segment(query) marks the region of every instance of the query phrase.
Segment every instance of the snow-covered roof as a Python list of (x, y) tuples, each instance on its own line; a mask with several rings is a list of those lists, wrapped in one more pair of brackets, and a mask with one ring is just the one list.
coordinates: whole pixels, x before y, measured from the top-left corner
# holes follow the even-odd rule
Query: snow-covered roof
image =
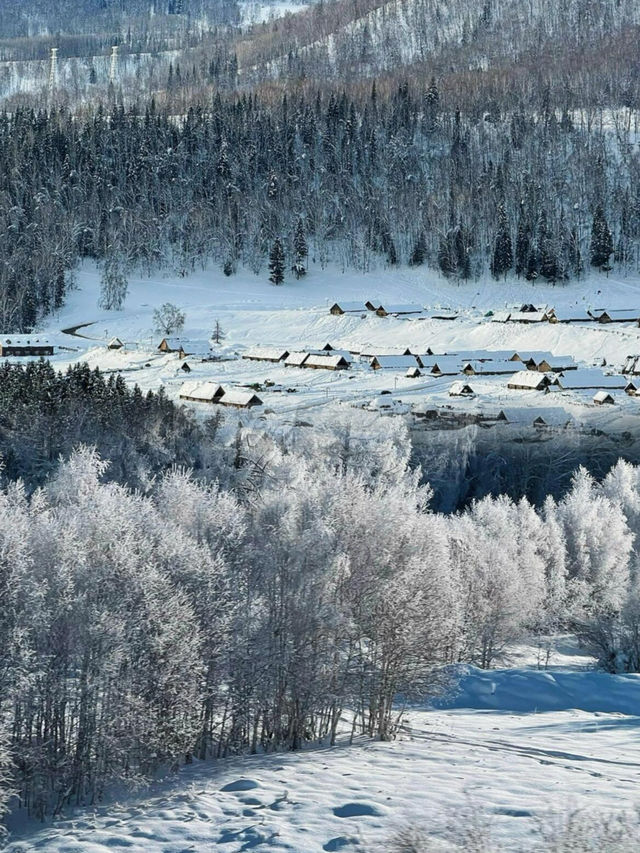
[(254, 360), (260, 360), (276, 362), (286, 359), (290, 352), (282, 347), (278, 348), (272, 347), (256, 347), (249, 350), (241, 356), (245, 359)]
[(348, 367), (350, 364), (350, 360), (343, 355), (339, 354), (335, 355), (331, 354), (310, 354), (304, 361), (302, 366), (311, 368), (315, 367), (333, 369), (341, 367)]
[(377, 309), (378, 313), (395, 314), (420, 314), (423, 310), (422, 306), (415, 304), (383, 304)]
[(513, 389), (523, 389), (538, 390), (548, 386), (552, 380), (545, 374), (540, 373), (536, 371), (524, 370), (520, 370), (513, 375), (509, 380), (507, 387)]
[(461, 361), (510, 361), (516, 353), (512, 350), (504, 350), (500, 351), (496, 350), (476, 349), (478, 350), (457, 350), (447, 355), (456, 356)]
[(35, 335), (11, 335), (9, 336), (0, 338), (0, 345), (4, 347), (35, 347), (50, 346), (52, 345), (47, 338)]
[(108, 347), (114, 349), (123, 347), (123, 343), (118, 337), (114, 337), (110, 339), (108, 343)]
[(545, 363), (551, 370), (574, 369), (577, 367), (572, 355), (556, 356), (547, 355), (535, 361), (537, 367)]
[(262, 401), (254, 392), (241, 389), (231, 388), (226, 388), (223, 395), (219, 400), (220, 404), (226, 406), (232, 406), (245, 407), (257, 405), (262, 405)]
[(604, 374), (599, 368), (581, 368), (583, 369), (572, 370), (562, 374), (558, 378), (558, 382), (561, 388), (567, 390), (592, 389), (624, 389), (629, 380), (625, 376)]
[(485, 361), (471, 360), (465, 360), (461, 367), (461, 371), (481, 375), (490, 375), (511, 374), (519, 371), (520, 363), (516, 361), (495, 361), (489, 360)]
[(541, 408), (537, 406), (533, 407), (529, 406), (521, 406), (519, 407), (506, 407), (501, 409), (500, 418), (511, 424), (545, 426), (565, 426), (573, 420), (570, 415), (561, 407), (549, 407)]
[(329, 310), (340, 310), (344, 313), (355, 312), (363, 312), (367, 310), (365, 303), (362, 301), (345, 302), (342, 301), (334, 303)]
[(418, 367), (422, 366), (422, 362), (415, 356), (411, 355), (380, 355), (371, 359), (370, 363), (372, 368), (393, 369), (401, 370), (413, 367)]
[(432, 359), (428, 359), (425, 368), (436, 375), (454, 375), (461, 372), (461, 364), (460, 359), (456, 356), (439, 356)]
[(409, 367), (405, 375), (408, 378), (414, 378), (422, 375), (422, 372), (419, 367), (415, 366), (413, 367)]
[(361, 349), (360, 356), (365, 359), (371, 359), (380, 356), (398, 356), (411, 355), (412, 353), (408, 347), (388, 348), (373, 348), (368, 346)]
[(556, 320), (561, 323), (580, 322), (592, 322), (594, 318), (592, 316), (586, 309), (577, 307), (573, 308), (569, 307), (563, 308), (554, 308), (553, 315)]
[(500, 322), (505, 323), (510, 319), (511, 315), (511, 311), (495, 311), (491, 317), (491, 322)]
[(309, 352), (295, 351), (297, 352), (291, 352), (287, 357), (284, 362), (286, 366), (302, 366), (309, 357)]
[(210, 402), (223, 395), (225, 391), (221, 385), (211, 382), (195, 380), (191, 380), (183, 383), (180, 389), (179, 394), (180, 398), (187, 398)]
[(470, 385), (462, 381), (455, 381), (451, 386), (449, 390), (449, 396), (469, 396), (474, 395), (474, 391)]
[(165, 349), (173, 351), (178, 351), (182, 350), (186, 351), (186, 347), (187, 341), (184, 341), (178, 338), (170, 337), (166, 337), (162, 339), (162, 340), (158, 348), (160, 348), (165, 344)]
[(612, 395), (608, 392), (604, 390), (601, 390), (596, 393), (593, 398), (593, 403), (613, 403), (614, 399)]
[(510, 313), (508, 320), (511, 322), (532, 323), (548, 321), (548, 315), (546, 311), (538, 312), (528, 312), (516, 311)]
[(607, 316), (614, 322), (634, 322), (640, 320), (640, 309), (606, 309), (608, 310), (594, 312), (593, 316), (599, 319), (606, 319)]

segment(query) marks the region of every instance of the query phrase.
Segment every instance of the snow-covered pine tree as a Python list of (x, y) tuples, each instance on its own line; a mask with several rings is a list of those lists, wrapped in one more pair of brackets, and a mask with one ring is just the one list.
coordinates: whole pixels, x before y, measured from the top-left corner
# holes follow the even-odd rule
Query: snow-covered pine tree
[(591, 254), (590, 259), (591, 265), (602, 269), (608, 267), (610, 258), (614, 251), (613, 238), (607, 222), (602, 204), (598, 204), (594, 213), (591, 235)]
[(283, 247), (279, 238), (276, 238), (272, 246), (269, 257), (269, 270), (270, 274), (269, 279), (274, 285), (278, 285), (282, 284), (284, 280), (285, 258)]
[(294, 255), (294, 263), (292, 269), (297, 279), (303, 277), (307, 273), (306, 262), (308, 255), (308, 247), (306, 239), (303, 220), (299, 217), (295, 230), (293, 243)]
[(513, 264), (513, 255), (510, 231), (504, 204), (502, 201), (498, 207), (498, 223), (493, 252), (491, 266), (492, 275), (497, 279), (506, 274), (511, 268)]

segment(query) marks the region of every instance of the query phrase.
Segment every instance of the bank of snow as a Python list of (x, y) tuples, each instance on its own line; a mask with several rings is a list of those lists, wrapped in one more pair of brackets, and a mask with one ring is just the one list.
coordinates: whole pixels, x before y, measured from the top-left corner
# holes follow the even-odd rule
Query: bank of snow
[(459, 671), (460, 683), (434, 710), (416, 709), (408, 712), (401, 737), (391, 744), (358, 739), (355, 744), (282, 755), (252, 756), (183, 768), (174, 779), (160, 783), (144, 795), (72, 813), (53, 825), (39, 830), (24, 829), (8, 848), (13, 853), (42, 850), (52, 853), (102, 853), (126, 850), (135, 853), (181, 853), (210, 850), (232, 853), (245, 850), (303, 853), (338, 850), (364, 852), (410, 821), (433, 827), (473, 809), (484, 811), (498, 840), (510, 850), (526, 851), (533, 845), (539, 817), (573, 807), (608, 813), (632, 808), (638, 802), (637, 783), (640, 765), (640, 676), (613, 676), (588, 670), (555, 670), (548, 672), (524, 668), (483, 672), (467, 666)]

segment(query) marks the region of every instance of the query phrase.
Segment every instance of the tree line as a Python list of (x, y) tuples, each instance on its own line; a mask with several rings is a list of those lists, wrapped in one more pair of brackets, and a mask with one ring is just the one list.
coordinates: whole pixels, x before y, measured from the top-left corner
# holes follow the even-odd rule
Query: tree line
[(454, 279), (492, 273), (561, 282), (593, 268), (638, 269), (640, 253), (640, 154), (631, 143), (632, 127), (618, 135), (584, 121), (570, 110), (558, 116), (552, 107), (518, 110), (503, 116), (464, 114), (444, 101), (433, 79), (419, 92), (405, 82), (383, 99), (374, 85), (359, 97), (331, 90), (262, 100), (253, 95), (214, 97), (209, 104), (190, 109), (181, 121), (155, 107), (103, 110), (84, 116), (23, 110), (0, 115), (0, 250), (5, 261), (0, 268), (0, 323), (4, 331), (31, 328), (44, 314), (60, 306), (79, 260), (92, 257), (122, 280), (125, 270), (171, 268), (182, 274), (214, 260), (231, 276), (241, 264), (262, 275), (276, 244), (276, 265), (288, 274), (305, 260), (298, 247), (308, 247), (308, 260), (324, 266), (329, 261), (365, 272), (377, 264), (425, 264)]

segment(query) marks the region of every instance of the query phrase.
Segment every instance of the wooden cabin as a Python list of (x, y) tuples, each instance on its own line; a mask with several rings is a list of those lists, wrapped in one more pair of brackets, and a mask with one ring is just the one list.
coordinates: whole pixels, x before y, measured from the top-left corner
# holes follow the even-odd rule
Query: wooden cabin
[(369, 365), (375, 370), (383, 369), (408, 370), (415, 367), (420, 368), (424, 366), (419, 357), (412, 355), (379, 355), (372, 358)]
[(334, 355), (322, 355), (310, 354), (303, 362), (301, 366), (305, 368), (316, 369), (326, 369), (331, 370), (348, 369), (351, 365), (350, 361), (342, 354)]
[(19, 356), (23, 357), (28, 356), (35, 357), (52, 356), (54, 353), (54, 347), (45, 339), (34, 337), (26, 337), (10, 336), (12, 337), (0, 338), (0, 356), (6, 357), (13, 356)]
[(564, 390), (596, 390), (609, 389), (613, 390), (618, 389), (623, 391), (629, 381), (625, 376), (605, 374), (598, 368), (586, 368), (569, 371), (558, 375), (558, 384)]
[(225, 392), (222, 386), (211, 382), (196, 381), (183, 382), (179, 394), (179, 398), (187, 401), (213, 404), (218, 402)]
[(235, 408), (247, 409), (263, 405), (262, 401), (255, 393), (241, 389), (231, 388), (233, 389), (225, 389), (223, 393), (217, 400), (220, 405)]
[(405, 374), (405, 378), (417, 378), (422, 376), (422, 373), (419, 367), (415, 366), (416, 367), (410, 367)]
[[(329, 309), (330, 314), (337, 316), (343, 315), (347, 313), (363, 313), (367, 308), (364, 302), (343, 302), (339, 303), (335, 302)], [(376, 310), (373, 308), (369, 310)]]
[(525, 371), (519, 371), (512, 376), (508, 382), (507, 387), (512, 390), (528, 390), (543, 391), (549, 388), (552, 383), (551, 379), (548, 375), (539, 373), (536, 371), (523, 370)]
[(475, 396), (475, 393), (470, 385), (462, 381), (456, 381), (451, 386), (449, 390), (449, 396), (458, 397), (471, 397)]
[(604, 390), (600, 390), (594, 395), (593, 399), (593, 403), (597, 405), (603, 405), (614, 404), (615, 401), (611, 393)]
[(191, 372), (191, 368), (188, 363), (189, 362), (183, 361), (182, 365), (178, 369), (185, 373), (189, 373)]
[(111, 350), (117, 350), (123, 348), (124, 344), (119, 338), (115, 337), (109, 341), (107, 347)]

